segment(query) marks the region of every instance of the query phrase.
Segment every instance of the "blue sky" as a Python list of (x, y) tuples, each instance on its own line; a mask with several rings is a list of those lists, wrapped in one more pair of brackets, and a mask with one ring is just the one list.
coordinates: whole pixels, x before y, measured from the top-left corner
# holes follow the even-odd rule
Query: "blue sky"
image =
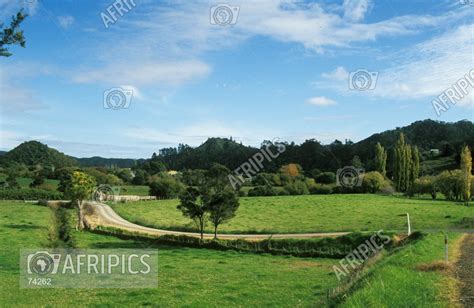
[[(299, 143), (312, 137), (327, 144), (335, 139), (358, 141), (378, 132), (429, 118), (448, 122), (474, 118), (472, 86), (465, 96), (438, 117), (430, 102), (474, 68), (474, 7), (456, 1), (381, 1), (359, 0), (321, 1), (227, 1), (228, 7), (240, 9), (234, 25), (211, 24), (211, 12), (224, 2), (158, 1), (128, 0), (129, 10), (121, 16), (115, 12), (116, 23), (104, 25), (103, 15), (109, 16), (114, 1), (96, 1), (0, 0), (0, 20), (7, 21), (22, 5), (30, 15), (22, 25), (27, 41), (27, 48), (12, 47), (13, 57), (0, 59), (1, 150), (8, 150), (26, 140), (39, 140), (68, 154), (80, 157), (91, 156), (145, 158), (162, 148), (184, 143), (197, 146), (210, 137), (231, 137), (248, 145), (259, 145), (261, 141), (278, 138)], [(116, 110), (104, 108), (104, 92), (112, 88), (120, 88), (133, 93), (129, 107)], [(349, 76), (358, 70), (378, 73), (374, 89), (363, 91), (349, 89)]]

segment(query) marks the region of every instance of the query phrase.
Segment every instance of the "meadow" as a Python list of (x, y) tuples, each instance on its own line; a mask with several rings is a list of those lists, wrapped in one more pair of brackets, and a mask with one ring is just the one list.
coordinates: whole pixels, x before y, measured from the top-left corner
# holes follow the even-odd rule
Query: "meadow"
[[(474, 228), (474, 208), (464, 206), (458, 203), (441, 200), (420, 199), (389, 196), (362, 194), (346, 194), (342, 195), (316, 195), (261, 197), (250, 197), (240, 198), (240, 206), (234, 219), (218, 228), (221, 233), (295, 233), (318, 232), (355, 231), (398, 230), (407, 230), (406, 212), (410, 214), (412, 225), (415, 230), (438, 229), (453, 229)], [(194, 230), (194, 224), (177, 210), (178, 200), (161, 200), (153, 201), (112, 204), (113, 208), (123, 217), (138, 224), (158, 228), (174, 230)], [(207, 231), (212, 231), (209, 225)]]
[[(330, 259), (315, 259), (252, 254), (229, 251), (221, 251), (164, 246), (158, 246), (159, 256), (159, 287), (154, 289), (19, 289), (19, 252), (21, 248), (41, 248), (47, 245), (47, 230), (50, 223), (50, 210), (45, 207), (18, 202), (0, 201), (0, 235), (2, 239), (0, 243), (0, 297), (4, 306), (44, 306), (109, 305), (113, 306), (122, 305), (197, 306), (298, 306), (311, 306), (325, 296), (326, 289), (336, 285), (337, 281), (331, 267), (338, 261)], [(110, 236), (73, 231), (78, 248), (143, 248), (148, 247), (142, 242), (131, 240), (123, 240)]]

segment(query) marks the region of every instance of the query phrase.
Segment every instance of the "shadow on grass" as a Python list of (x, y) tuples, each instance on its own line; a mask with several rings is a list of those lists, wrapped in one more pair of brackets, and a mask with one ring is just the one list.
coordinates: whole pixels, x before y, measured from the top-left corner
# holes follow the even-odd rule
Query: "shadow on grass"
[(36, 229), (45, 229), (45, 227), (41, 226), (26, 224), (5, 224), (4, 226), (8, 228), (17, 229), (27, 230)]

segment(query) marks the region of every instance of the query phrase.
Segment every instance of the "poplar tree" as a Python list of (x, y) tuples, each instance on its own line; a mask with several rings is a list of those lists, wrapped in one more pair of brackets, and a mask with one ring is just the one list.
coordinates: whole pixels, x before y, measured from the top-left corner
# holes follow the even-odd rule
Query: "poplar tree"
[(465, 206), (469, 205), (469, 201), (471, 196), (471, 190), (472, 178), (471, 174), (472, 170), (472, 158), (470, 150), (468, 146), (466, 145), (463, 149), (461, 153), (461, 160), (462, 182), (462, 187), (463, 199)]
[(385, 178), (386, 174), (386, 168), (387, 152), (384, 148), (380, 143), (377, 143), (375, 150), (375, 159), (376, 171), (380, 172)]

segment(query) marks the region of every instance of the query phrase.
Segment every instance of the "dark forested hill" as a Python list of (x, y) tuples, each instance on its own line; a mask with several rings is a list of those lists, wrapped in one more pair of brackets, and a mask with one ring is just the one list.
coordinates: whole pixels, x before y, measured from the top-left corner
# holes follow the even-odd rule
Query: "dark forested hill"
[(87, 167), (95, 167), (99, 166), (108, 167), (130, 168), (145, 160), (141, 159), (137, 160), (138, 159), (133, 159), (111, 158), (106, 158), (95, 156), (88, 158), (76, 158), (80, 166)]
[(46, 166), (53, 166), (57, 168), (78, 165), (77, 161), (72, 156), (68, 156), (37, 141), (30, 141), (22, 143), (15, 148), (0, 157), (0, 164), (4, 165), (16, 164), (14, 163), (23, 164), (29, 166), (39, 164)]

